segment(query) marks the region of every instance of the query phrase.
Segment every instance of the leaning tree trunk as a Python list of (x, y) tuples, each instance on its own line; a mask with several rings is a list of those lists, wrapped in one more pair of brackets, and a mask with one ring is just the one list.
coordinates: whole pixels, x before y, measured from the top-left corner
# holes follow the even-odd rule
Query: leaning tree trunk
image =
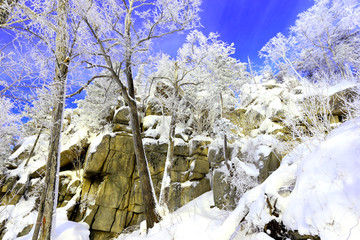
[(133, 139), (137, 165), (142, 191), (143, 197), (143, 201), (145, 212), (146, 219), (147, 229), (152, 228), (156, 222), (159, 222), (160, 218), (156, 210), (156, 199), (154, 189), (152, 183), (151, 176), (149, 170), (143, 145), (141, 136), (139, 119), (138, 116), (137, 106), (135, 100), (131, 99), (129, 103), (130, 113), (130, 121), (132, 129)]
[(125, 18), (125, 43), (126, 47), (125, 56), (125, 73), (127, 81), (128, 89), (128, 94), (122, 86), (122, 91), (123, 95), (129, 106), (130, 114), (130, 122), (132, 130), (135, 154), (136, 156), (136, 160), (143, 196), (143, 203), (144, 205), (147, 229), (152, 228), (157, 221), (158, 223), (161, 217), (157, 214), (156, 207), (156, 197), (151, 178), (143, 144), (141, 135), (139, 118), (135, 95), (134, 83), (132, 71), (132, 57), (131, 34), (130, 32), (132, 24), (131, 20), (131, 16), (134, 9), (133, 6), (134, 1), (130, 0), (127, 9), (127, 14)]
[[(127, 61), (125, 70), (128, 83), (129, 90), (129, 94), (128, 98), (125, 97), (129, 106), (130, 114), (130, 121), (132, 130), (134, 146), (138, 171), (142, 190), (143, 200), (144, 205), (147, 229), (152, 228), (156, 222), (159, 222), (160, 218), (156, 210), (156, 199), (155, 192), (153, 187), (148, 165), (142, 140), (140, 129), (140, 124), (138, 114), (137, 104), (136, 103), (133, 85), (133, 79), (131, 71), (131, 67), (130, 62)], [(123, 95), (128, 95), (125, 93), (123, 89)]]
[(122, 95), (129, 107), (130, 113), (130, 124), (132, 129), (134, 148), (136, 157), (136, 161), (141, 185), (143, 196), (143, 204), (144, 204), (147, 229), (152, 228), (156, 222), (159, 222), (160, 218), (156, 210), (156, 200), (155, 191), (154, 191), (142, 141), (138, 111), (135, 97), (135, 93), (131, 62), (132, 51), (130, 29), (132, 25), (131, 20), (131, 15), (133, 10), (133, 0), (130, 0), (127, 9), (127, 15), (125, 18), (125, 49), (126, 47), (125, 56), (125, 72), (128, 90), (124, 85), (120, 79), (119, 72), (115, 69), (110, 57), (108, 56), (102, 41), (99, 38), (95, 30), (86, 18), (85, 22), (88, 26), (93, 36), (96, 40), (100, 48), (102, 54), (113, 79), (121, 88)]
[(167, 155), (165, 165), (164, 175), (162, 181), (160, 194), (159, 201), (159, 205), (166, 208), (168, 203), (170, 186), (171, 182), (171, 170), (174, 163), (174, 145), (176, 122), (177, 114), (176, 116), (175, 110), (171, 116), (170, 127), (168, 145)]
[[(138, 115), (138, 111), (134, 91), (133, 84), (129, 83), (134, 81), (132, 75), (131, 70), (125, 70), (129, 88), (129, 92), (128, 92), (118, 76), (115, 71), (111, 71), (112, 76), (116, 83), (120, 86), (122, 94), (125, 100), (129, 107), (130, 113), (130, 123), (132, 130), (134, 147), (137, 165), (141, 186), (143, 197), (143, 201), (145, 213), (147, 228), (148, 229), (153, 227), (155, 223), (159, 222), (160, 217), (157, 213), (156, 208), (156, 198), (154, 189), (152, 183), (151, 177), (148, 166), (141, 135), (139, 118)], [(110, 61), (108, 61), (109, 66), (111, 66)], [(131, 68), (130, 63), (127, 67)]]
[(55, 55), (56, 59), (55, 68), (55, 77), (54, 81), (55, 93), (56, 94), (52, 116), (52, 124), (50, 134), (49, 150), (47, 164), (45, 183), (46, 184), (40, 203), (36, 227), (33, 235), (33, 239), (37, 239), (41, 223), (42, 225), (42, 230), (40, 236), (40, 240), (50, 240), (55, 223), (53, 225), (53, 216), (55, 216), (57, 203), (58, 193), (60, 158), (60, 144), (65, 98), (65, 91), (68, 68), (68, 64), (69, 62), (67, 58), (68, 44), (67, 19), (67, 14), (68, 0), (59, 0), (57, 4), (57, 10), (58, 18), (57, 23), (56, 50)]

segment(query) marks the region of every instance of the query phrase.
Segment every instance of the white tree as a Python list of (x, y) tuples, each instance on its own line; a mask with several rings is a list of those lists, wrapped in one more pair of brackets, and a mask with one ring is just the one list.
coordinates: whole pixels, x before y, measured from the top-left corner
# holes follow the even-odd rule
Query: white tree
[(266, 44), (260, 51), (260, 56), (264, 56), (271, 61), (281, 70), (286, 70), (290, 69), (294, 73), (301, 79), (304, 75), (314, 80), (325, 79), (328, 81), (333, 81), (334, 76), (338, 75), (342, 78), (358, 73), (360, 65), (360, 52), (358, 47), (360, 44), (360, 22), (358, 17), (360, 14), (360, 5), (358, 1), (354, 0), (316, 0), (313, 6), (299, 15), (293, 27), (292, 25), (289, 37), (285, 37), (283, 34), (279, 33)]
[(282, 33), (278, 33), (275, 37), (271, 38), (266, 44), (259, 52), (260, 57), (264, 57), (269, 60), (273, 63), (281, 70), (286, 70), (291, 69), (291, 73), (292, 72), (297, 75), (298, 79), (302, 79), (302, 77), (294, 66), (294, 61), (290, 59), (294, 51), (294, 47), (296, 44), (296, 39), (292, 36), (286, 38)]
[(10, 99), (6, 98), (0, 96), (0, 158), (3, 162), (10, 154), (17, 141), (16, 142), (17, 138), (22, 136), (20, 125), (21, 125), (21, 120), (18, 114), (13, 114), (14, 103)]
[(291, 29), (292, 33), (300, 43), (297, 50), (299, 54), (300, 60), (297, 64), (298, 69), (305, 72), (310, 71), (318, 71), (323, 75), (325, 74), (329, 76), (335, 73), (339, 73), (343, 76), (346, 76), (348, 67), (352, 68), (359, 69), (360, 52), (358, 47), (360, 43), (360, 22), (358, 17), (360, 14), (360, 5), (358, 1), (354, 0), (316, 0), (315, 5), (299, 15), (295, 24)]
[(132, 129), (134, 145), (138, 170), (142, 188), (143, 198), (145, 209), (147, 228), (151, 228), (159, 219), (156, 209), (156, 200), (141, 137), (140, 126), (137, 103), (135, 98), (134, 75), (134, 67), (138, 66), (141, 62), (142, 58), (149, 49), (152, 40), (171, 34), (199, 26), (199, 19), (198, 14), (199, 10), (200, 0), (187, 0), (181, 1), (159, 0), (108, 0), (100, 2), (93, 2), (83, 1), (83, 17), (90, 31), (89, 41), (87, 45), (89, 52), (89, 59), (87, 62), (90, 67), (105, 69), (109, 72), (109, 77), (120, 87), (122, 96), (128, 105), (130, 110), (130, 121)]
[[(229, 45), (220, 40), (218, 34), (210, 33), (208, 37), (196, 30), (188, 35), (185, 43), (178, 51), (178, 55), (175, 60), (166, 55), (162, 55), (157, 61), (156, 67), (157, 71), (151, 76), (152, 85), (155, 89), (159, 81), (163, 87), (160, 94), (150, 96), (150, 100), (156, 99), (166, 110), (171, 116), (168, 138), (168, 148), (164, 174), (160, 195), (160, 205), (166, 208), (170, 183), (170, 172), (174, 161), (175, 129), (177, 123), (187, 117), (194, 118), (206, 112), (207, 127), (212, 126), (214, 119), (222, 115), (224, 108), (229, 108), (229, 103), (225, 101), (228, 105), (224, 107), (224, 105), (219, 106), (219, 102), (223, 95), (228, 96), (232, 92), (231, 88), (236, 89), (246, 80), (245, 73), (245, 65), (230, 56), (234, 53), (233, 44)], [(234, 107), (235, 96), (233, 98), (232, 107)], [(198, 109), (201, 113), (196, 113)], [(197, 121), (193, 119), (189, 121)]]
[(51, 114), (49, 150), (46, 167), (46, 174), (45, 179), (46, 185), (41, 197), (37, 221), (35, 225), (35, 230), (33, 235), (33, 239), (37, 239), (41, 224), (43, 228), (41, 239), (50, 239), (53, 227), (53, 216), (56, 212), (58, 184), (58, 178), (60, 155), (60, 145), (62, 122), (65, 103), (66, 88), (70, 67), (70, 63), (74, 63), (74, 58), (80, 56), (78, 45), (81, 31), (79, 27), (82, 19), (78, 17), (75, 12), (77, 8), (76, 2), (71, 2), (68, 0), (50, 0), (44, 1), (20, 0), (11, 2), (12, 11), (6, 22), (2, 27), (16, 32), (18, 39), (22, 40), (19, 46), (25, 49), (30, 45), (29, 53), (34, 61), (34, 69), (38, 70), (36, 77), (36, 82), (28, 82), (34, 87), (45, 86), (50, 92), (48, 109), (51, 109)]

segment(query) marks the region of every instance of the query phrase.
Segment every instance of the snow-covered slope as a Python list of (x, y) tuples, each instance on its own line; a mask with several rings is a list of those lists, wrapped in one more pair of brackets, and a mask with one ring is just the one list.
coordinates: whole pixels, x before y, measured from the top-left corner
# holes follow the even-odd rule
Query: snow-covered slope
[(360, 117), (343, 124), (328, 135), (325, 141), (318, 143), (310, 142), (299, 145), (295, 150), (285, 157), (279, 169), (274, 172), (264, 183), (246, 193), (240, 201), (238, 206), (229, 216), (220, 227), (213, 232), (214, 239), (229, 239), (234, 230), (239, 232), (233, 236), (244, 234), (239, 229), (235, 230), (242, 219), (242, 230), (250, 232), (250, 228), (263, 229), (266, 224), (274, 219), (279, 222), (283, 222), (286, 228), (299, 231), (301, 235), (318, 235), (321, 239), (332, 240), (355, 240), (360, 239), (360, 176), (358, 172), (360, 168)]

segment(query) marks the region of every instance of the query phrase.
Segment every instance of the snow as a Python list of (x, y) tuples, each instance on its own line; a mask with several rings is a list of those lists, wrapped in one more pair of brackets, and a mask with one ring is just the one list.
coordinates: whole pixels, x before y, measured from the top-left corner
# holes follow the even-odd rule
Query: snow
[(37, 213), (32, 211), (35, 206), (36, 197), (31, 197), (26, 201), (22, 198), (16, 206), (14, 205), (0, 206), (0, 222), (7, 220), (5, 234), (2, 239), (5, 240), (11, 240), (16, 239), (16, 236), (22, 231), (24, 227), (35, 222)]
[[(211, 234), (218, 239), (229, 239), (236, 230), (241, 219), (245, 218), (246, 227), (256, 226), (260, 228), (273, 219), (280, 221), (289, 229), (298, 230), (300, 234), (318, 235), (322, 239), (332, 240), (359, 239), (360, 235), (360, 191), (358, 187), (360, 183), (360, 176), (358, 172), (360, 168), (359, 156), (360, 152), (360, 118), (343, 124), (328, 135), (325, 141), (319, 143), (313, 142), (299, 145), (296, 149), (284, 158), (279, 168), (262, 184), (245, 193), (239, 202), (237, 207), (221, 225)], [(280, 217), (270, 216), (267, 199), (279, 210)], [(242, 239), (237, 237), (243, 235), (241, 231), (235, 235), (235, 239)], [(287, 190), (288, 194), (284, 194)]]
[(249, 163), (245, 163), (245, 162), (239, 160), (238, 163), (240, 167), (244, 170), (246, 174), (250, 176), (257, 177), (259, 175), (259, 171), (254, 164)]
[[(174, 212), (168, 214), (145, 235), (143, 229), (127, 234), (120, 235), (117, 239), (208, 239), (225, 240), (229, 239), (256, 240), (272, 240), (265, 232), (248, 232), (251, 228), (260, 230), (271, 220), (283, 221), (284, 225), (289, 229), (298, 230), (300, 234), (306, 234), (317, 235), (326, 240), (359, 239), (360, 233), (360, 192), (358, 187), (360, 183), (360, 177), (358, 173), (360, 166), (358, 159), (360, 152), (360, 118), (346, 122), (331, 132), (323, 142), (315, 141), (300, 144), (284, 158), (279, 168), (271, 174), (267, 180), (262, 184), (245, 193), (238, 203), (237, 208), (231, 212), (220, 210), (214, 206), (212, 192), (208, 192)], [(4, 219), (10, 219), (6, 225), (7, 229), (3, 239), (15, 239), (17, 235), (25, 225), (33, 223), (36, 217), (36, 211), (30, 212), (34, 206), (35, 198), (27, 201), (22, 199), (16, 206), (1, 207), (0, 221)], [(89, 228), (87, 224), (68, 221), (66, 217), (66, 209), (73, 204), (69, 203), (67, 207), (58, 209), (55, 240), (66, 239), (74, 239), (85, 240), (89, 239)], [(268, 154), (269, 146), (264, 146), (264, 142), (270, 143), (271, 138), (260, 136), (255, 139), (249, 140), (245, 148), (249, 151), (257, 149), (256, 155)], [(279, 210), (279, 217), (270, 216), (267, 199)], [(242, 167), (250, 174), (255, 172), (248, 163), (243, 163), (248, 165)], [(192, 185), (191, 181), (182, 184), (184, 188)], [(19, 239), (24, 240), (31, 238), (31, 233)], [(238, 224), (245, 219), (241, 226)]]
[[(5, 233), (2, 239), (5, 240), (29, 240), (32, 238), (33, 230), (28, 234), (22, 237), (17, 238), (17, 236), (23, 229), (25, 227), (34, 223), (35, 223), (37, 216), (37, 211), (33, 211), (35, 205), (36, 197), (32, 197), (27, 200), (22, 198), (17, 205), (13, 205), (3, 206), (0, 207), (0, 222), (7, 220)], [(90, 231), (89, 230), (89, 226), (85, 223), (79, 223), (68, 221), (67, 216), (66, 208), (57, 208), (56, 220), (55, 235), (52, 239), (57, 240), (69, 239), (74, 240), (89, 240)]]
[(360, 166), (359, 158), (360, 152), (360, 118), (353, 122), (351, 121), (344, 124), (329, 135), (325, 142), (321, 143), (316, 150), (307, 155), (299, 165), (297, 172), (297, 179), (294, 191), (290, 194), (288, 206), (285, 210), (283, 218), (285, 224), (293, 229), (298, 229), (301, 234), (319, 234), (322, 239), (357, 239), (360, 235), (360, 191), (358, 187), (360, 183), (360, 176), (358, 173)]
[(260, 131), (266, 133), (271, 133), (275, 131), (276, 130), (283, 128), (280, 124), (277, 124), (270, 120), (271, 119), (266, 118), (261, 124), (259, 128)]
[[(22, 161), (18, 167), (8, 172), (10, 177), (19, 176), (20, 178), (17, 182), (25, 184), (28, 179), (29, 174), (34, 172), (46, 164), (46, 162), (48, 151), (48, 134), (42, 134), (39, 139), (34, 151), (35, 155), (31, 157), (29, 163), (25, 168), (26, 160)], [(13, 153), (9, 159), (11, 161), (17, 158), (22, 153), (26, 151), (30, 153), (34, 143), (37, 136), (35, 135), (29, 137), (25, 139), (23, 143), (17, 151)]]
[[(31, 240), (34, 228), (30, 232), (30, 233), (22, 237), (17, 238), (17, 236), (25, 227), (35, 223), (37, 216), (36, 204), (35, 203), (38, 196), (34, 195), (26, 199), (22, 197), (16, 205), (0, 206), (0, 222), (7, 221), (4, 232), (3, 240), (12, 240), (16, 239), (21, 240)], [(89, 230), (89, 226), (85, 223), (82, 222), (78, 223), (67, 220), (67, 210), (74, 206), (81, 193), (81, 187), (79, 187), (71, 200), (69, 200), (66, 206), (61, 208), (57, 208), (54, 221), (55, 225), (54, 231), (54, 235), (52, 239), (57, 240), (69, 239), (70, 240), (89, 240), (90, 231)], [(78, 171), (64, 171), (59, 174), (63, 176), (67, 176), (71, 179), (67, 186), (71, 186), (73, 182), (82, 179), (83, 170)], [(33, 185), (37, 184), (40, 185), (40, 179), (32, 179), (31, 181)]]
[(89, 148), (89, 153), (95, 153), (97, 148), (100, 144), (105, 134), (100, 134), (96, 137), (94, 137), (96, 138), (92, 140), (90, 145)]
[(34, 135), (29, 137), (28, 137), (24, 139), (24, 141), (21, 145), (9, 158), (9, 160), (13, 160), (17, 158), (20, 154), (27, 150), (30, 150), (32, 147), (37, 137), (38, 136)]
[(71, 146), (77, 145), (81, 145), (79, 143), (84, 139), (88, 138), (88, 129), (84, 128), (81, 128), (73, 134), (68, 135), (64, 134), (62, 134), (62, 138), (61, 143), (62, 143), (61, 147), (62, 151), (68, 150)]
[(331, 96), (335, 94), (344, 90), (360, 86), (353, 81), (342, 81), (342, 82), (328, 88), (327, 93), (328, 96)]
[[(67, 217), (67, 213), (65, 208), (59, 208), (57, 209), (56, 218), (56, 223), (54, 235), (52, 238), (54, 240), (62, 240), (66, 239), (73, 240), (89, 240), (90, 231), (89, 230), (89, 225), (83, 222), (78, 223), (76, 222), (68, 221)], [(16, 239), (19, 240), (31, 240), (33, 232), (33, 228), (32, 231), (28, 234), (22, 237)], [(35, 222), (36, 217), (36, 215), (34, 220)]]
[(144, 117), (143, 122), (144, 129), (148, 129), (144, 132), (145, 137), (155, 138), (159, 138), (160, 143), (161, 142), (167, 142), (169, 133), (171, 118), (171, 116), (162, 116), (150, 115)]
[(202, 141), (206, 142), (207, 141), (212, 142), (213, 139), (209, 137), (201, 135), (196, 135), (193, 139), (192, 137), (192, 141)]
[(161, 222), (157, 224), (151, 229), (149, 231), (148, 235), (146, 235), (140, 230), (134, 232), (130, 234), (122, 234), (116, 239), (121, 240), (132, 240), (151, 239), (155, 240), (162, 239), (193, 240), (204, 239), (212, 239), (210, 234), (212, 229), (220, 224), (224, 220), (228, 213), (217, 208), (210, 208), (214, 205), (213, 201), (212, 192), (210, 191), (190, 202), (181, 208), (165, 217)]
[(252, 240), (273, 240), (273, 238), (272, 238), (265, 233), (262, 232), (262, 233), (257, 234), (255, 238)]

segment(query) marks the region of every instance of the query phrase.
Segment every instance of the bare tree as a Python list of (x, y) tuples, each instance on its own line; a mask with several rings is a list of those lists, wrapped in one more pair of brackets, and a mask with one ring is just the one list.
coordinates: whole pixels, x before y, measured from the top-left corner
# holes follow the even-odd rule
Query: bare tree
[[(224, 109), (228, 108), (229, 103), (223, 104), (222, 94), (228, 95), (231, 86), (235, 88), (240, 86), (246, 80), (244, 64), (229, 56), (234, 53), (233, 45), (229, 45), (219, 40), (217, 34), (210, 33), (208, 37), (204, 36), (201, 32), (195, 30), (187, 36), (187, 40), (179, 50), (176, 59), (172, 59), (168, 56), (164, 55), (157, 61), (157, 72), (153, 73), (151, 87), (160, 81), (166, 86), (164, 92), (158, 96), (150, 96), (150, 99), (156, 98), (171, 116), (168, 138), (168, 149), (164, 174), (161, 187), (159, 203), (163, 207), (167, 208), (168, 199), (170, 184), (170, 173), (174, 160), (175, 132), (176, 124), (189, 115), (195, 115), (194, 110), (201, 104), (198, 99), (205, 98), (206, 106), (202, 105), (201, 110), (212, 112), (207, 115), (219, 116), (223, 117)], [(221, 106), (218, 105), (218, 99), (213, 97), (220, 94), (221, 98)], [(208, 94), (198, 97), (199, 92)], [(192, 110), (188, 109), (192, 104)], [(220, 106), (220, 112), (218, 111)]]
[[(58, 16), (57, 21), (57, 29), (55, 42), (56, 46), (55, 55), (56, 59), (55, 66), (55, 76), (54, 81), (56, 92), (54, 106), (52, 116), (52, 122), (53, 124), (51, 129), (46, 174), (47, 172), (46, 181), (46, 185), (44, 193), (46, 199), (44, 206), (40, 206), (39, 209), (45, 211), (42, 217), (43, 223), (43, 230), (40, 239), (44, 239), (50, 240), (53, 227), (53, 217), (56, 212), (58, 193), (60, 161), (60, 143), (64, 108), (65, 102), (65, 92), (69, 61), (68, 56), (68, 44), (69, 34), (67, 25), (68, 17), (67, 19), (68, 0), (59, 0), (57, 3), (57, 12)], [(37, 214), (41, 217), (41, 211)], [(34, 233), (33, 239), (37, 237)]]
[[(141, 136), (140, 125), (138, 114), (138, 109), (135, 96), (134, 77), (134, 68), (141, 62), (141, 58), (149, 49), (151, 41), (158, 38), (198, 26), (199, 18), (197, 14), (199, 10), (200, 0), (194, 0), (178, 1), (160, 0), (107, 0), (100, 3), (96, 2), (91, 3), (84, 15), (85, 21), (97, 46), (95, 51), (95, 56), (102, 56), (97, 62), (92, 61), (88, 61), (90, 67), (96, 67), (105, 69), (109, 72), (109, 77), (118, 84), (121, 90), (121, 94), (128, 105), (130, 110), (130, 121), (132, 129), (134, 145), (139, 175), (141, 183), (146, 217), (147, 229), (153, 227), (154, 223), (159, 221), (159, 216), (156, 210), (156, 198), (152, 184)], [(89, 47), (93, 46), (91, 41)]]
[[(46, 166), (45, 185), (40, 201), (37, 219), (33, 236), (33, 239), (38, 239), (41, 226), (42, 228), (40, 239), (50, 239), (54, 228), (53, 217), (55, 216), (57, 203), (60, 159), (60, 144), (68, 74), (70, 62), (76, 57), (80, 55), (76, 46), (79, 35), (80, 18), (76, 18), (75, 10), (77, 5), (74, 1), (70, 7), (70, 0), (43, 1), (24, 0), (12, 1), (11, 7), (15, 14), (7, 15), (7, 23), (3, 27), (15, 32), (19, 42), (19, 46), (24, 43), (31, 46), (30, 53), (34, 58), (35, 65), (33, 69), (37, 69), (36, 80), (28, 79), (29, 87), (37, 88), (39, 82), (48, 89), (51, 94), (49, 97), (52, 101), (48, 101), (48, 107), (53, 110), (51, 114), (49, 150)], [(9, 85), (5, 87), (5, 92), (18, 86), (24, 86), (18, 81), (14, 81)]]

